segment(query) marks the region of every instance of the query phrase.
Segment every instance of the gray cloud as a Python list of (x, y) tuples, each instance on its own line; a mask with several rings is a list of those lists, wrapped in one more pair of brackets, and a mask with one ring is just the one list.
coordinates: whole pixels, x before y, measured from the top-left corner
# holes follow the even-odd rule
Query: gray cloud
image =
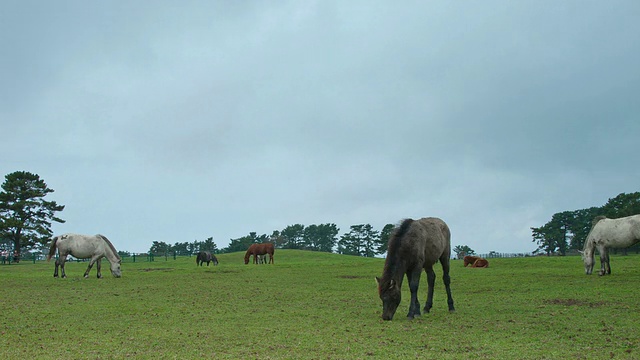
[(40, 174), (56, 192), (50, 196), (67, 207), (62, 215), (68, 223), (54, 227), (59, 232), (106, 233), (122, 250), (146, 251), (154, 239), (171, 243), (213, 237), (220, 247), (250, 231), (267, 234), (291, 224), (337, 223), (343, 233), (353, 224), (368, 223), (379, 229), (404, 217), (440, 216), (451, 225), (455, 244), (466, 244), (479, 251), (525, 252), (533, 249), (529, 227), (543, 225), (555, 212), (601, 205), (620, 192), (635, 192), (639, 171), (632, 153), (639, 130), (638, 115), (640, 27), (636, 20), (640, 7), (634, 2), (530, 2), (436, 3), (332, 2), (228, 3), (184, 2), (179, 5), (158, 1), (153, 6), (143, 3), (112, 4), (9, 2), (0, 13), (0, 44), (8, 56), (0, 57), (0, 99), (2, 174), (22, 169)]

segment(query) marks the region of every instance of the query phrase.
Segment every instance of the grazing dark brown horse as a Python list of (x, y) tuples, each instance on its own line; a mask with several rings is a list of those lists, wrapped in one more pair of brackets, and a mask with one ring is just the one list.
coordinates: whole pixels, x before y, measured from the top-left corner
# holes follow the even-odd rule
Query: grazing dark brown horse
[(202, 266), (203, 263), (206, 262), (208, 267), (210, 262), (213, 262), (214, 266), (219, 264), (218, 263), (216, 256), (207, 251), (202, 251), (198, 253), (196, 260), (197, 265)]
[(466, 268), (469, 264), (473, 268), (486, 268), (490, 265), (489, 264), (488, 260), (485, 259), (477, 256), (465, 256), (464, 259), (464, 265)]
[(253, 261), (254, 264), (258, 264), (257, 256), (262, 255), (269, 254), (269, 263), (274, 263), (274, 245), (271, 243), (255, 243), (250, 246), (245, 254), (244, 261), (247, 265), (252, 254), (254, 256)]
[(417, 294), (421, 273), (423, 269), (427, 272), (428, 294), (424, 310), (427, 314), (433, 306), (433, 294), (436, 276), (433, 266), (436, 262), (440, 261), (443, 271), (443, 280), (447, 293), (449, 312), (455, 311), (450, 288), (450, 278), (449, 274), (451, 249), (450, 248), (450, 231), (445, 222), (437, 218), (423, 218), (419, 220), (405, 219), (389, 239), (387, 256), (381, 278), (376, 277), (379, 295), (383, 303), (382, 319), (391, 321), (401, 301), (401, 287), (405, 273), (409, 283), (411, 295), (409, 311), (407, 316), (409, 320), (421, 314)]

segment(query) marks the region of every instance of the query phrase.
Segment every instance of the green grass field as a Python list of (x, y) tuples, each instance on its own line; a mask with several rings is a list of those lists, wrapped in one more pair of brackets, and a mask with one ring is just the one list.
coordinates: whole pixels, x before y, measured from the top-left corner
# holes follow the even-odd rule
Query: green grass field
[[(107, 262), (103, 262), (103, 279), (95, 279), (95, 267), (89, 279), (81, 278), (88, 263), (67, 263), (67, 279), (53, 279), (53, 262), (29, 262), (0, 266), (0, 282), (2, 286), (2, 309), (0, 319), (0, 355), (7, 358), (152, 359), (219, 358), (240, 359), (406, 359), (410, 358), (431, 359), (640, 359), (640, 290), (640, 256), (612, 256), (613, 276), (585, 276), (580, 257), (549, 257), (492, 259), (489, 269), (464, 268), (461, 261), (452, 261), (452, 289), (457, 312), (448, 313), (439, 264), (432, 312), (412, 321), (407, 321), (409, 291), (405, 280), (402, 302), (392, 322), (381, 321), (381, 302), (378, 297), (374, 277), (381, 274), (384, 260), (291, 250), (276, 250), (275, 265), (244, 265), (242, 253), (219, 255), (220, 266), (196, 267), (195, 258), (158, 258), (153, 262), (123, 263), (123, 278), (111, 278)], [(422, 307), (426, 297), (426, 277), (423, 273), (419, 296)]]

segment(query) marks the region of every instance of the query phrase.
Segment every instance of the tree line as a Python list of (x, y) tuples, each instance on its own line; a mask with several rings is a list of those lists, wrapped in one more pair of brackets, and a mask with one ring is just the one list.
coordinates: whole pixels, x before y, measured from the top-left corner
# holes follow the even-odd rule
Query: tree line
[[(340, 229), (333, 223), (307, 225), (295, 224), (280, 230), (275, 230), (269, 235), (252, 232), (240, 238), (232, 239), (227, 247), (218, 250), (212, 236), (202, 241), (186, 242), (177, 242), (172, 245), (162, 242), (154, 241), (149, 251), (154, 254), (192, 254), (201, 250), (216, 252), (228, 252), (245, 251), (252, 243), (272, 242), (278, 248), (329, 252), (370, 257), (387, 252), (387, 242), (394, 228), (394, 224), (387, 224), (380, 231), (376, 230), (369, 224), (352, 225), (346, 233), (338, 236)], [(65, 206), (44, 199), (47, 195), (54, 192), (38, 175), (24, 171), (16, 171), (5, 176), (0, 193), (0, 249), (5, 250), (13, 249), (18, 256), (22, 251), (36, 249), (43, 250), (53, 235), (51, 228), (52, 222), (64, 223), (66, 221), (55, 214), (64, 210)], [(640, 214), (640, 192), (620, 194), (608, 200), (604, 206), (557, 213), (544, 225), (531, 228), (533, 240), (538, 246), (536, 251), (548, 254), (558, 252), (564, 255), (570, 249), (582, 249), (593, 219), (597, 216), (616, 218)], [(453, 249), (457, 252), (473, 253), (471, 249), (465, 246), (459, 246)]]
[(538, 246), (535, 252), (541, 252), (549, 255), (558, 252), (564, 256), (569, 249), (579, 250), (583, 249), (585, 240), (591, 228), (593, 219), (598, 216), (605, 216), (609, 218), (617, 218), (640, 214), (640, 192), (622, 193), (613, 198), (610, 198), (607, 203), (600, 207), (592, 207), (585, 209), (555, 213), (547, 223), (539, 227), (531, 227), (533, 240)]
[(251, 232), (243, 237), (232, 239), (227, 247), (220, 252), (228, 252), (245, 251), (252, 243), (272, 242), (276, 248), (287, 249), (296, 249), (325, 252), (368, 257), (383, 254), (387, 251), (387, 242), (394, 228), (394, 224), (387, 224), (379, 231), (374, 229), (371, 224), (363, 224), (351, 225), (348, 232), (338, 236), (340, 230), (335, 223), (327, 223), (323, 224), (314, 224), (306, 226), (302, 224), (296, 224), (290, 225), (281, 230), (274, 230), (270, 235), (264, 234), (259, 235), (255, 232)]
[(290, 225), (281, 230), (274, 230), (270, 235), (264, 234), (259, 235), (255, 232), (251, 232), (247, 235), (235, 239), (231, 239), (227, 247), (219, 249), (213, 241), (213, 236), (203, 241), (185, 242), (177, 242), (173, 245), (155, 240), (148, 252), (155, 255), (191, 255), (201, 251), (210, 251), (216, 253), (226, 253), (246, 251), (251, 244), (272, 242), (276, 248), (285, 249), (296, 249), (371, 257), (386, 253), (389, 235), (394, 228), (393, 224), (386, 224), (381, 231), (377, 231), (369, 224), (352, 225), (348, 232), (338, 237), (339, 229), (334, 223), (306, 225), (301, 224)]
[[(226, 248), (218, 249), (212, 236), (202, 241), (167, 243), (155, 240), (148, 251), (153, 254), (171, 254), (182, 255), (193, 254), (203, 250), (214, 252), (226, 252), (245, 251), (252, 243), (271, 242), (278, 248), (329, 252), (370, 257), (385, 253), (388, 239), (395, 225), (387, 224), (378, 232), (369, 224), (352, 225), (347, 233), (338, 236), (340, 230), (334, 223), (307, 226), (300, 224), (291, 225), (281, 230), (274, 231), (269, 235), (252, 232), (245, 236), (231, 240)], [(19, 252), (37, 249), (43, 251), (53, 235), (51, 228), (52, 222), (64, 223), (66, 221), (55, 215), (66, 207), (44, 199), (47, 195), (54, 192), (38, 175), (24, 171), (16, 171), (5, 176), (0, 193), (0, 247), (4, 250), (13, 249), (19, 257)], [(121, 251), (122, 255), (128, 253)]]

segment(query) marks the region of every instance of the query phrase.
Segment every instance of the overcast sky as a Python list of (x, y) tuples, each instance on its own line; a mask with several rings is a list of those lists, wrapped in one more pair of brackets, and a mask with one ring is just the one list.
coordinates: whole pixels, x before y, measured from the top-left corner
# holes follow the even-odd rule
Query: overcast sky
[(187, 1), (4, 1), (0, 2), (0, 176), (19, 170), (38, 174), (55, 192), (46, 197), (67, 207), (59, 214), (67, 223), (54, 225), (54, 233), (101, 233), (110, 238), (118, 250), (146, 253), (153, 241), (188, 242), (212, 237), (219, 248), (251, 232), (268, 235), (289, 225), (335, 223), (344, 235), (351, 225), (370, 223), (376, 230), (407, 217), (437, 216), (449, 223), (453, 245), (468, 245), (478, 253), (534, 251), (530, 227), (542, 226), (557, 212), (600, 206), (620, 193), (640, 192), (640, 21), (640, 1), (627, 1)]

